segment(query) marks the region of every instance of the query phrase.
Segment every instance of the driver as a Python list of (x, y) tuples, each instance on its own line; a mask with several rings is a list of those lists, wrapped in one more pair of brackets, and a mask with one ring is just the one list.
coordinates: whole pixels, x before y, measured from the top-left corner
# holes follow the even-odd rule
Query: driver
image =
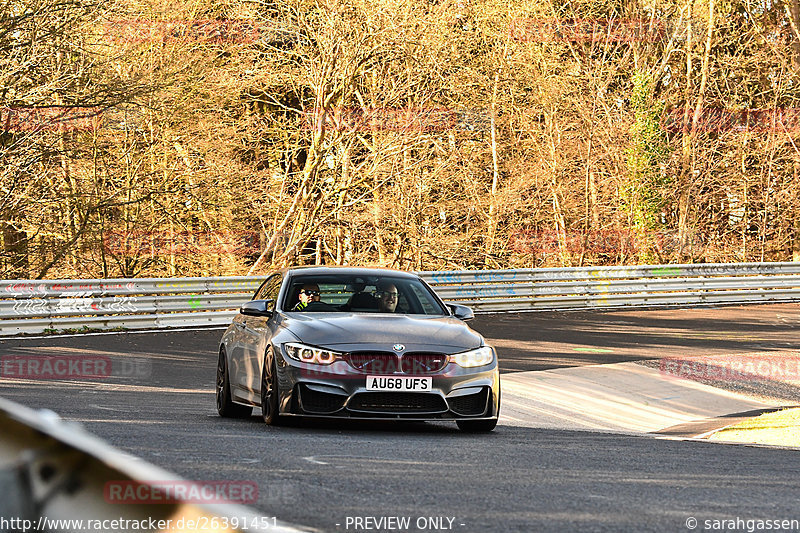
[(293, 307), (292, 311), (301, 311), (307, 307), (310, 302), (320, 302), (320, 292), (318, 284), (304, 284), (299, 293), (299, 302)]
[(384, 313), (394, 313), (396, 309), (398, 301), (398, 290), (394, 284), (390, 283), (382, 283), (379, 284), (375, 293), (378, 303), (379, 312)]

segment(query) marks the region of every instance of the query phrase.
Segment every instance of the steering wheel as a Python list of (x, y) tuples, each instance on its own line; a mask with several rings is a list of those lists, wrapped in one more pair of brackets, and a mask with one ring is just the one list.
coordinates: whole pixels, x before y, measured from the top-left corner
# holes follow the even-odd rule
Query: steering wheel
[(336, 311), (337, 309), (336, 307), (327, 303), (320, 301), (310, 301), (303, 310), (304, 312), (307, 311), (313, 312), (314, 311)]

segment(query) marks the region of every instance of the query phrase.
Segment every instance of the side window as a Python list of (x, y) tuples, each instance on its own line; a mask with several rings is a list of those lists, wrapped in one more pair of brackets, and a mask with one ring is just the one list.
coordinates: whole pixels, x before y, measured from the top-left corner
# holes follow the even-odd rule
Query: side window
[[(256, 294), (255, 299), (271, 299), (276, 302), (281, 287), (282, 277), (280, 274), (276, 274), (267, 279), (267, 280), (262, 286)], [(272, 307), (274, 310), (274, 302)]]
[(417, 284), (412, 284), (411, 286), (415, 296), (421, 305), (423, 310), (423, 314), (433, 315), (436, 314), (440, 314), (441, 310), (437, 308), (434, 304), (429, 294), (424, 293), (422, 287), (415, 286)]
[(411, 313), (411, 307), (410, 303), (406, 297), (405, 291), (401, 290), (398, 285), (398, 291), (399, 293), (398, 298), (398, 302), (395, 313)]

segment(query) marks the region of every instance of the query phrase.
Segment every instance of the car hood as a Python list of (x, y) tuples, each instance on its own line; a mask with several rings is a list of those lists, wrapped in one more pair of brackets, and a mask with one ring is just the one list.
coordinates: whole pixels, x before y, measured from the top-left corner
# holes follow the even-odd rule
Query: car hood
[(399, 315), (348, 313), (313, 314), (308, 313), (285, 317), (283, 325), (302, 342), (317, 346), (334, 348), (345, 351), (364, 349), (378, 349), (390, 352), (395, 344), (403, 344), (406, 351), (445, 349), (449, 351), (468, 350), (481, 346), (483, 340), (480, 334), (472, 330), (460, 320), (450, 317), (435, 317), (423, 315)]

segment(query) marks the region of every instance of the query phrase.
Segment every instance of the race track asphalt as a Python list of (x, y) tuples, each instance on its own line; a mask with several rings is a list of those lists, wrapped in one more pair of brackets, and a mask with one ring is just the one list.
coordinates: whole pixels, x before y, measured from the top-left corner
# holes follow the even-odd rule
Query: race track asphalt
[[(216, 415), (213, 395), (217, 345), (222, 330), (190, 331), (0, 340), (0, 356), (77, 355), (111, 359), (115, 370), (110, 377), (79, 380), (15, 380), (0, 378), (0, 395), (33, 408), (47, 408), (81, 424), (115, 446), (190, 479), (255, 481), (260, 495), (252, 507), (266, 515), (325, 531), (365, 531), (353, 527), (354, 517), (409, 517), (409, 531), (686, 531), (689, 517), (699, 520), (698, 531), (720, 524), (709, 520), (800, 519), (800, 488), (797, 481), (798, 450), (655, 439), (636, 435), (528, 428), (505, 422), (489, 435), (468, 435), (445, 423), (391, 424), (294, 421), (285, 427), (265, 427), (256, 416), (247, 420), (223, 420)], [(479, 315), (472, 325), (498, 347), (503, 373), (694, 354), (798, 350), (797, 328), (800, 324), (800, 305), (777, 305), (676, 310)], [(440, 523), (430, 520), (434, 517), (447, 517)]]

